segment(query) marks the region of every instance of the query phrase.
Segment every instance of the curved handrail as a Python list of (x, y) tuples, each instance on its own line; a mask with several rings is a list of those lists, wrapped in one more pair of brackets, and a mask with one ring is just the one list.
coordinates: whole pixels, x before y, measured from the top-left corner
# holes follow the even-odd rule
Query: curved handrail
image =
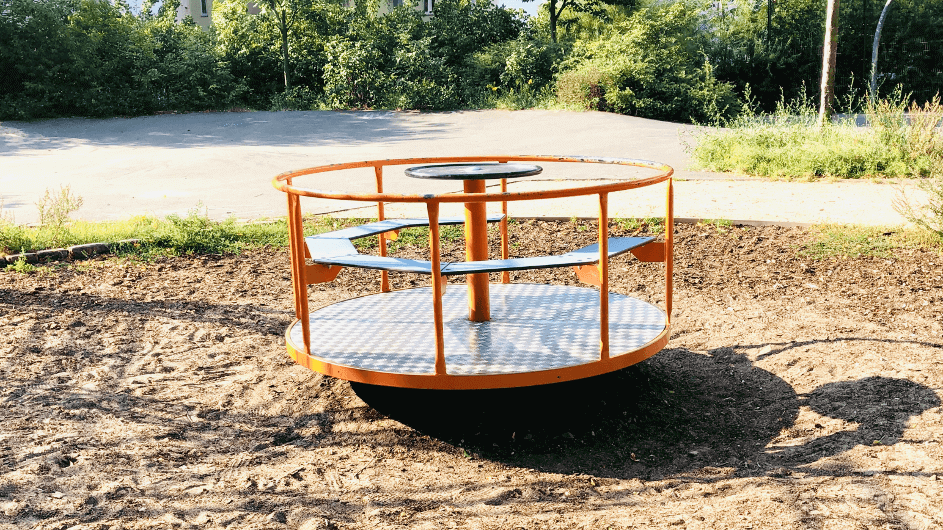
[[(603, 157), (569, 157), (538, 155), (520, 156), (495, 156), (447, 157), (391, 159), (332, 164), (293, 171), (277, 175), (272, 182), (273, 186), (281, 191), (295, 195), (328, 199), (373, 202), (412, 203), (448, 203), (505, 202), (570, 197), (614, 192), (650, 186), (668, 180), (675, 171), (670, 166), (646, 160)], [(611, 164), (647, 168), (662, 171), (659, 175), (631, 180), (598, 185), (520, 192), (484, 193), (458, 193), (413, 195), (386, 193), (353, 193), (313, 189), (294, 186), (292, 182), (294, 178), (333, 171), (371, 167), (378, 168), (391, 165), (456, 162), (481, 162), (485, 161), (567, 162)]]

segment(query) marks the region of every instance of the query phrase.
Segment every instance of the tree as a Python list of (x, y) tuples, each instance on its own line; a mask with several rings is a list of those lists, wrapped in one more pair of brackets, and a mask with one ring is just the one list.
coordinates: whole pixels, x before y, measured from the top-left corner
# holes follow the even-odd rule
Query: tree
[(872, 101), (875, 101), (876, 95), (876, 82), (877, 68), (878, 52), (881, 33), (890, 7), (893, 0), (887, 0), (887, 1), (881, 13), (876, 29), (873, 42), (871, 68), (869, 88), (869, 96)]
[[(604, 11), (604, 5), (619, 6), (630, 8), (637, 6), (637, 0), (559, 0), (559, 5), (557, 0), (548, 0), (547, 7), (549, 17), (551, 40), (553, 43), (557, 43), (557, 28), (559, 19), (566, 9), (570, 9), (577, 12), (585, 12), (600, 16)], [(531, 0), (522, 0), (526, 2)]]
[(274, 19), (276, 23), (281, 37), (282, 67), (284, 80), (284, 84), (286, 91), (291, 88), (288, 67), (289, 54), (288, 47), (288, 36), (289, 28), (294, 24), (295, 18), (299, 9), (298, 0), (260, 0), (258, 4), (264, 16), (268, 16)]
[(838, 38), (838, 28), (839, 0), (828, 0), (826, 19), (826, 27), (823, 50), (823, 62), (819, 116), (819, 125), (823, 126), (832, 115), (832, 104), (834, 97), (835, 73)]

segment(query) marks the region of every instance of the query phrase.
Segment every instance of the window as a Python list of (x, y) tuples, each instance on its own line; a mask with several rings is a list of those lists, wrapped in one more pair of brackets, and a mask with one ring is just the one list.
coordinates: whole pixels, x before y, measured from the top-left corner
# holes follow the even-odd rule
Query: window
[(430, 15), (433, 14), (434, 2), (434, 0), (423, 0), (423, 10), (424, 14)]
[(403, 4), (403, 0), (390, 0), (390, 5), (392, 8), (396, 8), (402, 6)]
[(201, 0), (201, 16), (203, 17), (207, 17), (209, 16), (207, 4), (208, 0)]

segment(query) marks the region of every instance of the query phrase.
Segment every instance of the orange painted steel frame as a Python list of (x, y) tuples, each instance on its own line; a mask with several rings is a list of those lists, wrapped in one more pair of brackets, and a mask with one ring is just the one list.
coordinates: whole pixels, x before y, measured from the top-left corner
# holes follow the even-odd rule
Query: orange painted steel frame
[[(661, 350), (667, 343), (670, 331), (673, 287), (673, 170), (670, 166), (642, 160), (610, 158), (538, 156), (475, 156), (393, 159), (325, 165), (281, 174), (273, 179), (273, 187), (287, 193), (291, 266), (296, 320), (286, 334), (288, 354), (298, 363), (314, 371), (342, 379), (380, 385), (432, 389), (472, 389), (528, 386), (579, 379), (614, 371), (642, 361)], [(507, 202), (571, 197), (594, 194), (599, 196), (599, 265), (574, 267), (581, 281), (600, 287), (600, 357), (598, 361), (573, 367), (526, 373), (465, 376), (448, 375), (445, 361), (442, 301), (445, 285), (440, 269), (439, 204), (465, 202), (466, 210), (466, 256), (469, 261), (488, 260), (487, 229), (485, 223), (485, 203), (502, 201), (502, 212), (507, 215)], [(330, 199), (378, 202), (378, 219), (385, 219), (384, 202), (426, 203), (429, 221), (434, 324), (436, 341), (435, 374), (415, 375), (376, 372), (328, 363), (311, 355), (307, 284), (334, 280), (341, 267), (306, 264), (307, 250), (304, 242), (300, 196)], [(665, 242), (651, 243), (630, 251), (642, 262), (665, 262), (665, 328), (654, 340), (634, 351), (610, 357), (608, 331), (608, 271), (608, 197), (610, 193), (667, 182)], [(501, 179), (501, 193), (486, 193), (484, 181), (465, 181), (463, 193), (413, 195), (393, 194), (383, 192), (382, 167), (390, 165), (494, 161), (501, 162), (561, 162), (614, 164), (654, 169), (662, 172), (656, 176), (604, 184), (544, 191), (508, 192), (506, 179)], [(374, 167), (377, 192), (359, 194), (295, 187), (293, 179), (325, 172)], [(488, 321), (488, 274), (470, 274), (468, 279), (470, 320)], [(299, 321), (302, 328), (303, 350), (296, 349), (290, 339), (290, 330)], [(506, 217), (501, 223), (502, 259), (509, 258)], [(386, 256), (386, 239), (397, 237), (392, 233), (379, 235), (380, 254)], [(387, 271), (381, 271), (381, 292), (390, 291)], [(506, 270), (501, 277), (504, 284), (511, 281)]]

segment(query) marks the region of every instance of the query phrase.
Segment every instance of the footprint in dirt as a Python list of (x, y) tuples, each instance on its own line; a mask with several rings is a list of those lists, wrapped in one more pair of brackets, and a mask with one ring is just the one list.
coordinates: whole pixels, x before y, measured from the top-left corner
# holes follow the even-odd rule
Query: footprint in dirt
[[(879, 377), (825, 384), (806, 395), (798, 395), (785, 380), (756, 366), (730, 348), (719, 348), (702, 355), (685, 349), (666, 349), (647, 361), (618, 372), (577, 381), (527, 388), (467, 391), (442, 391), (403, 389), (351, 384), (358, 396), (382, 414), (453, 446), (462, 454), (555, 473), (588, 473), (600, 477), (655, 478), (682, 473), (718, 473), (721, 468), (745, 475), (763, 475), (831, 456), (876, 439), (887, 445), (899, 440), (910, 417), (940, 404), (934, 392), (911, 381)], [(825, 415), (860, 424), (857, 431), (840, 432), (782, 451), (767, 446), (795, 424), (801, 405)], [(406, 438), (393, 443), (409, 444)]]

